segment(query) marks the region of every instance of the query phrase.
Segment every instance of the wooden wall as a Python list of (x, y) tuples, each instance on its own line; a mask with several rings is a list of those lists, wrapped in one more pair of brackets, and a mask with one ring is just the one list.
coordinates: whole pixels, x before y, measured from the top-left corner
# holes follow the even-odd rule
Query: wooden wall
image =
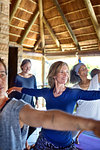
[(4, 59), (6, 64), (8, 64), (8, 51), (9, 37), (9, 0), (0, 0), (0, 57)]

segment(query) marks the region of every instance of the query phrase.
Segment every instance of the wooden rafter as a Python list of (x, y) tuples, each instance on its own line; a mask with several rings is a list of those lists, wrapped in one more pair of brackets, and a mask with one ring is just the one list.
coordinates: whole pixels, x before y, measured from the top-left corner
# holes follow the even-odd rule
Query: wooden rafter
[(43, 21), (49, 32), (55, 42), (58, 48), (59, 46), (60, 48), (60, 43), (56, 36), (55, 35), (49, 24), (44, 16), (43, 17)]
[(100, 42), (100, 26), (97, 19), (93, 8), (90, 0), (84, 0), (86, 6), (92, 21), (94, 27), (98, 38)]
[(10, 18), (9, 22), (11, 23), (12, 20), (16, 12), (19, 5), (21, 1), (22, 0), (17, 0), (15, 6), (14, 6), (10, 16)]
[(80, 50), (82, 49), (80, 47), (78, 41), (74, 33), (73, 33), (72, 29), (67, 20), (59, 4), (57, 0), (53, 0), (53, 1), (55, 4), (63, 20), (65, 25), (71, 36), (79, 51)]
[(38, 9), (37, 11), (33, 17), (34, 18), (30, 21), (32, 22), (29, 22), (29, 24), (25, 30), (25, 31), (21, 38), (19, 43), (22, 44), (29, 32), (32, 26), (36, 20), (39, 14), (39, 13)]
[(36, 51), (38, 47), (41, 42), (41, 37), (36, 43), (34, 47), (35, 52)]

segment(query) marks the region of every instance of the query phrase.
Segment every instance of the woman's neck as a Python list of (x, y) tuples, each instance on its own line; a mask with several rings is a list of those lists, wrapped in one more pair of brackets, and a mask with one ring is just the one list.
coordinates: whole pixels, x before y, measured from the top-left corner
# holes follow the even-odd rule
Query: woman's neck
[(55, 87), (53, 91), (53, 93), (55, 97), (59, 96), (64, 92), (66, 88), (65, 85), (59, 85)]
[(90, 79), (88, 79), (84, 78), (86, 79), (82, 79), (79, 84), (79, 85), (82, 89), (87, 90), (89, 88), (90, 84)]
[(21, 76), (27, 78), (31, 76), (31, 74), (22, 72), (18, 74)]
[(81, 84), (85, 84), (90, 82), (90, 79), (84, 78), (81, 80)]

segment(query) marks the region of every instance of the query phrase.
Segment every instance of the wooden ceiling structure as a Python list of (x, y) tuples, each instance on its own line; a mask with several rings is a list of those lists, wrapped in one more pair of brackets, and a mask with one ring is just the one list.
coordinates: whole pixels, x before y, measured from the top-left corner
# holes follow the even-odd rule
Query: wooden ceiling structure
[(27, 52), (40, 53), (44, 55), (45, 56), (73, 56), (77, 55), (82, 56), (91, 56), (100, 55), (100, 0), (10, 0), (10, 20), (9, 39), (11, 43), (15, 43), (19, 44), (23, 46), (23, 50)]

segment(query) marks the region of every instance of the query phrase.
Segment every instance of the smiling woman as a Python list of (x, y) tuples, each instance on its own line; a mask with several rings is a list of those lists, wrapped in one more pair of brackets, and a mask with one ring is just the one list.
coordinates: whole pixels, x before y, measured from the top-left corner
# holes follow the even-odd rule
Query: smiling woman
[[(73, 113), (74, 108), (77, 101), (80, 98), (87, 101), (96, 99), (100, 98), (100, 92), (94, 91), (88, 92), (90, 91), (85, 91), (78, 89), (72, 89), (66, 86), (66, 84), (69, 80), (69, 69), (68, 64), (62, 61), (58, 61), (54, 63), (53, 63), (50, 68), (49, 70), (48, 77), (48, 81), (50, 88), (35, 89), (23, 88), (18, 87), (14, 87), (8, 90), (8, 94), (9, 93), (14, 90), (33, 96), (42, 97), (46, 100), (46, 106), (47, 110), (58, 109), (65, 112), (72, 113)], [(46, 129), (42, 128), (41, 132), (39, 135), (39, 137), (35, 145), (35, 149), (44, 150), (49, 149), (68, 150), (66, 149), (71, 150), (71, 149), (75, 150), (77, 149), (74, 144), (71, 133), (70, 131), (59, 131)], [(60, 115), (58, 118), (59, 122), (58, 125), (60, 125)], [(72, 122), (70, 120), (71, 124), (72, 126)], [(76, 121), (79, 121), (79, 117), (78, 120)], [(71, 127), (70, 130), (72, 130)]]
[[(79, 63), (75, 65), (74, 65), (72, 70), (71, 71), (71, 82), (76, 84), (72, 87), (84, 90), (99, 90), (100, 76), (100, 74), (98, 74), (95, 76), (90, 80), (88, 77), (88, 70), (85, 64), (83, 63)], [(77, 108), (75, 114), (75, 115), (93, 119), (100, 120), (100, 100), (96, 101), (97, 100), (93, 101), (84, 101), (80, 98), (77, 102)], [(79, 133), (75, 131), (74, 133), (73, 131), (73, 136), (76, 136), (76, 142), (79, 143), (78, 140), (78, 138), (80, 134), (82, 131), (78, 134)]]

